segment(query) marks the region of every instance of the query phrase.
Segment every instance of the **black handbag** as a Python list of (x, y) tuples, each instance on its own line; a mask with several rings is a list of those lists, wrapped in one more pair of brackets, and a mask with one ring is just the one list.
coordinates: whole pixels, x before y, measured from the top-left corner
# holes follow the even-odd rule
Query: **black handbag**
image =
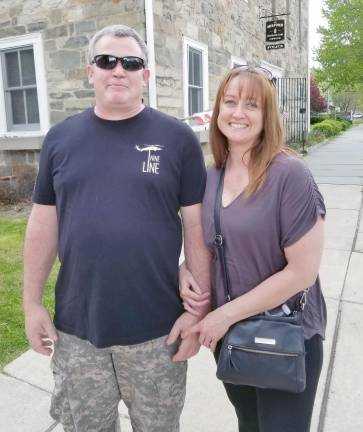
[[(239, 385), (246, 385), (264, 389), (280, 390), (295, 393), (304, 392), (306, 383), (305, 366), (305, 349), (302, 323), (302, 313), (306, 300), (307, 290), (305, 290), (296, 302), (294, 310), (290, 311), (286, 304), (273, 311), (253, 316), (238, 322), (231, 326), (223, 338), (217, 364), (217, 377), (224, 382)], [(217, 248), (222, 270), (225, 298), (226, 303), (231, 300), (229, 279), (224, 252), (225, 245), (220, 226), (220, 214), (224, 177), (224, 167), (221, 172), (217, 191), (214, 212), (214, 218), (216, 235), (214, 243)]]

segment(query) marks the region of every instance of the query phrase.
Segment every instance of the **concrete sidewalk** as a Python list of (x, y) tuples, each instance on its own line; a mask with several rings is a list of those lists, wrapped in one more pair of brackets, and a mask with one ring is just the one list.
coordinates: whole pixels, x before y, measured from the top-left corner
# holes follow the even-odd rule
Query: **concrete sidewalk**
[[(324, 196), (328, 210), (326, 224), (326, 245), (320, 274), (328, 308), (328, 326), (325, 344), (325, 358), (315, 407), (311, 432), (361, 432), (363, 428), (363, 417), (360, 410), (363, 405), (363, 376), (362, 372), (363, 344), (362, 330), (363, 324), (363, 227), (362, 204), (363, 168), (363, 124), (348, 131), (332, 142), (314, 149), (306, 158)], [(29, 351), (5, 367), (0, 376), (0, 432), (62, 432), (63, 428), (51, 419), (48, 413), (52, 380), (49, 368), (49, 359)], [(222, 386), (215, 377), (215, 363), (209, 351), (202, 349), (199, 355), (189, 362), (187, 398), (181, 421), (181, 432), (237, 432), (237, 424), (233, 410), (227, 401)], [(125, 407), (120, 405), (122, 432), (130, 432), (131, 428)]]

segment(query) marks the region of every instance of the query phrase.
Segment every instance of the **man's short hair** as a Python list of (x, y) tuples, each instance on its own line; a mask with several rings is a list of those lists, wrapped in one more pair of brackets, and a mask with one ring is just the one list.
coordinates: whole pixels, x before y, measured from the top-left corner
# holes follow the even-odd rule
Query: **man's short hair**
[(89, 46), (89, 63), (91, 63), (95, 55), (95, 47), (97, 43), (101, 38), (105, 36), (124, 37), (130, 37), (134, 39), (137, 43), (141, 49), (143, 54), (143, 58), (146, 65), (148, 62), (148, 54), (147, 47), (144, 41), (139, 34), (133, 29), (125, 25), (118, 24), (105, 27), (97, 32), (90, 41)]

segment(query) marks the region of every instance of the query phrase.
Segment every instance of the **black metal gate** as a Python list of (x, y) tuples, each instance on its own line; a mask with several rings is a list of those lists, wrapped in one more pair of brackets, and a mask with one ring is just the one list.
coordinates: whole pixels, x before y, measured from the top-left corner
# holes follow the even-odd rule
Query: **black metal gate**
[(303, 148), (306, 140), (307, 130), (307, 105), (308, 101), (307, 94), (307, 78), (277, 78), (277, 88), (279, 99), (279, 103), (286, 135), (286, 140), (288, 144), (302, 144)]

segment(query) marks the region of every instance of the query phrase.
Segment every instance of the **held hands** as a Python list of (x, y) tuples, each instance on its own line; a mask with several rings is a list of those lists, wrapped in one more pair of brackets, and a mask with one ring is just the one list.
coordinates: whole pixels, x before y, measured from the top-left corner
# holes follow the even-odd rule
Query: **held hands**
[(186, 267), (185, 262), (179, 267), (179, 285), (180, 295), (183, 301), (183, 305), (186, 311), (193, 315), (197, 317), (203, 316), (206, 312), (207, 307), (209, 311), (210, 297), (210, 292), (203, 292), (190, 272)]
[(228, 317), (224, 312), (222, 306), (214, 311), (209, 313), (205, 318), (200, 321), (190, 328), (182, 332), (182, 336), (183, 340), (188, 338), (193, 335), (199, 335), (199, 343), (210, 349), (213, 353), (214, 352), (218, 341), (223, 337), (230, 327), (231, 323)]
[[(200, 345), (198, 341), (198, 335), (192, 333), (191, 335), (182, 339), (177, 352), (172, 358), (173, 362), (184, 361), (197, 354), (200, 348)], [(170, 332), (166, 342), (168, 346), (174, 343), (180, 338), (182, 333), (191, 327), (198, 322), (198, 318), (197, 318), (188, 312), (184, 312), (178, 319), (175, 323)]]
[(25, 308), (25, 329), (27, 338), (32, 349), (37, 352), (48, 356), (51, 355), (53, 343), (58, 339), (58, 335), (47, 310), (41, 305), (33, 305)]

